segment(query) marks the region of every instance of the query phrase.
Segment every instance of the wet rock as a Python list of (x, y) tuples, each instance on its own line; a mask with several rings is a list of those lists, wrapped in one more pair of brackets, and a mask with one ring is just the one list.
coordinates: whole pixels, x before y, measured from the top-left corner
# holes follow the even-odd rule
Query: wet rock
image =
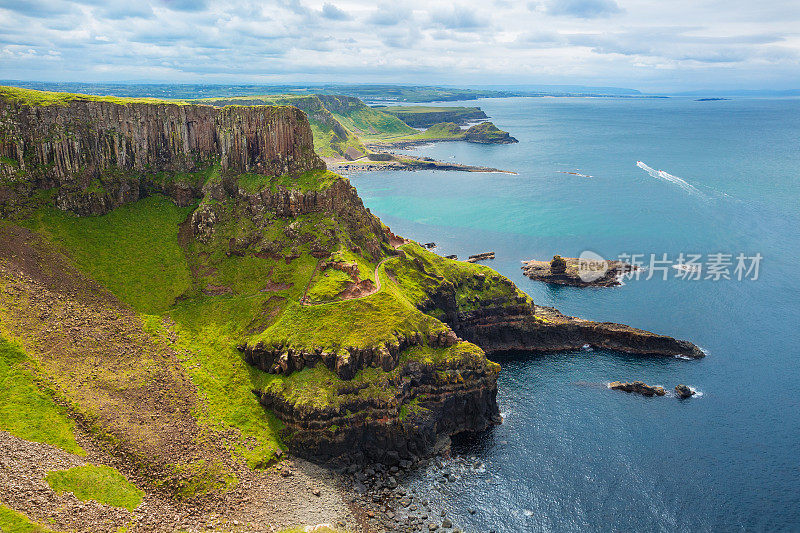
[(650, 397), (655, 396), (664, 396), (666, 392), (663, 387), (657, 386), (651, 386), (641, 381), (627, 382), (614, 381), (609, 384), (609, 388), (616, 390), (621, 390), (630, 393), (635, 393)]
[(696, 393), (690, 387), (680, 384), (675, 387), (675, 393), (678, 398), (683, 399), (689, 398)]

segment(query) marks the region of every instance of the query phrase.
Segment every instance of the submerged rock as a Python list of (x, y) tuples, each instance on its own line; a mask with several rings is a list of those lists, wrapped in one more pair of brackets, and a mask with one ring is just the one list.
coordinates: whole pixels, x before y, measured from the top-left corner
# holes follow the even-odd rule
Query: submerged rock
[(628, 382), (614, 381), (609, 384), (609, 388), (616, 390), (621, 390), (630, 393), (637, 393), (648, 397), (657, 396), (663, 396), (667, 393), (664, 388), (659, 386), (651, 386), (641, 381)]

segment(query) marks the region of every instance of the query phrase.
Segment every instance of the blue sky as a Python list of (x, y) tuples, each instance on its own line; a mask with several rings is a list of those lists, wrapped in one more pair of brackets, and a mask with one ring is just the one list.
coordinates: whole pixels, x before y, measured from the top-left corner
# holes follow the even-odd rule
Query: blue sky
[(132, 81), (234, 83), (373, 82), (429, 84), (578, 84), (629, 87), (649, 91), (673, 91), (712, 88), (721, 89), (800, 88), (800, 0), (488, 0), (480, 2), (417, 0), (378, 2), (345, 1), (157, 0), (0, 0), (0, 79), (59, 81)]

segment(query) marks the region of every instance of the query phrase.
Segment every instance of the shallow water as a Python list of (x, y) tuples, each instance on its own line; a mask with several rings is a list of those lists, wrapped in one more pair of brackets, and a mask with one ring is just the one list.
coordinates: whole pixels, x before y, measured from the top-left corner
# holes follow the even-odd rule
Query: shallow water
[[(555, 306), (567, 314), (624, 323), (694, 341), (710, 353), (703, 361), (634, 357), (599, 350), (549, 355), (504, 354), (497, 398), (506, 421), (492, 432), (456, 447), (460, 454), (485, 464), (485, 473), (455, 461), (444, 466), (461, 472), (455, 482), (441, 483), (436, 468), (409, 481), (415, 488), (443, 496), (437, 500), (466, 531), (683, 530), (800, 530), (800, 410), (797, 258), (800, 254), (800, 100), (743, 99), (727, 101), (528, 98), (472, 101), (484, 109), (497, 126), (521, 140), (515, 145), (434, 144), (412, 150), (417, 154), (516, 171), (518, 175), (441, 172), (383, 172), (350, 175), (366, 205), (396, 232), (423, 242), (435, 241), (441, 254), (495, 251), (497, 258), (487, 263), (512, 279), (539, 304)], [(649, 254), (716, 253), (763, 255), (758, 280), (679, 280), (669, 268), (669, 279), (631, 280), (619, 288), (581, 289), (543, 285), (521, 276), (520, 260), (578, 255), (586, 249), (612, 259), (623, 253)], [(673, 397), (645, 398), (606, 389), (606, 382), (638, 379), (670, 389), (682, 382), (704, 393), (684, 402)]]

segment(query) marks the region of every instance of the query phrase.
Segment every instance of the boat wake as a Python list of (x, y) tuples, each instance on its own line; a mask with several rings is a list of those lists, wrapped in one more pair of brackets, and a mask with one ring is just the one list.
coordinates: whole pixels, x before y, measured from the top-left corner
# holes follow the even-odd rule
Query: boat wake
[(706, 198), (706, 195), (701, 192), (701, 191), (681, 178), (670, 174), (662, 170), (656, 170), (641, 161), (637, 161), (636, 165), (650, 175), (650, 176), (676, 185), (685, 191), (696, 196)]

